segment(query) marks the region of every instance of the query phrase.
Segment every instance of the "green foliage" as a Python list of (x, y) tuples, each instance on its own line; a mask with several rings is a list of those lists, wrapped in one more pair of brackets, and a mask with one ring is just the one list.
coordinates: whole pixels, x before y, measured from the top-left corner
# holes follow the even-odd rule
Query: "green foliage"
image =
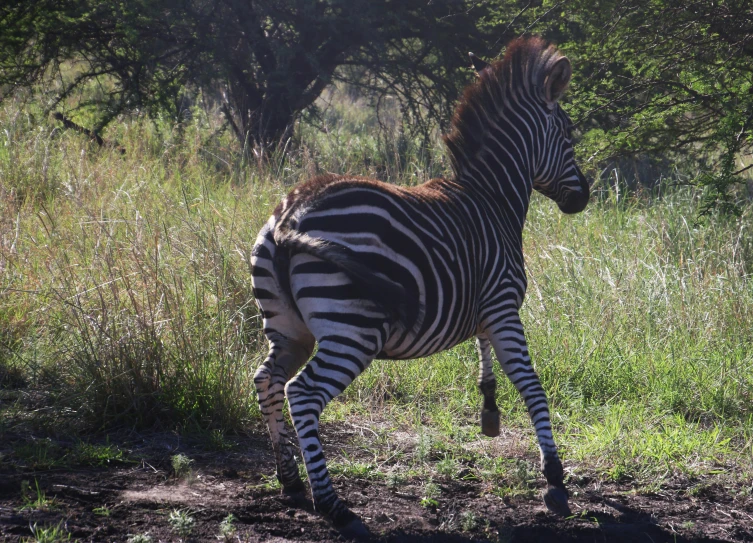
[(98, 467), (102, 467), (114, 464), (128, 462), (127, 454), (121, 449), (115, 445), (109, 443), (101, 444), (94, 444), (81, 441), (75, 446), (72, 455), (72, 459), (77, 463)]
[(750, 44), (753, 37), (753, 13), (749, 2), (734, 0), (719, 2), (708, 0), (637, 0), (600, 2), (597, 6), (590, 0), (577, 0), (569, 3), (560, 18), (544, 24), (553, 33), (562, 35), (564, 49), (573, 57), (576, 71), (569, 109), (579, 121), (583, 139), (579, 150), (581, 155), (600, 167), (616, 158), (644, 154), (676, 162), (693, 182), (705, 188), (701, 211), (708, 214), (715, 206), (725, 212), (739, 213), (741, 209), (734, 188), (745, 179), (739, 175), (746, 170), (753, 147), (753, 48)]
[(420, 503), (423, 507), (430, 508), (439, 506), (439, 502), (438, 500), (441, 496), (441, 490), (439, 486), (430, 479), (423, 487), (423, 495), (420, 501)]
[[(449, 108), (465, 78), (460, 72), (469, 49), (480, 50), (487, 39), (477, 22), (490, 14), (488, 5), (465, 1), (375, 0), (279, 0), (258, 2), (247, 0), (184, 0), (177, 5), (169, 0), (130, 0), (114, 3), (101, 0), (44, 1), (6, 6), (0, 10), (0, 85), (28, 88), (40, 81), (58, 83), (46, 106), (49, 111), (91, 84), (94, 90), (74, 107), (92, 112), (96, 133), (122, 112), (147, 112), (154, 118), (164, 115), (181, 121), (198, 88), (218, 104), (242, 147), (248, 143), (276, 143), (289, 139), (295, 120), (334, 81), (350, 81), (380, 97), (388, 93), (401, 97), (403, 106), (417, 119), (447, 120)], [(70, 72), (62, 67), (66, 62), (73, 63)]]
[(171, 464), (173, 471), (174, 475), (179, 478), (186, 477), (191, 474), (191, 465), (193, 462), (193, 460), (182, 454), (178, 454), (171, 457)]
[(100, 506), (102, 507), (96, 507), (92, 509), (92, 513), (96, 516), (103, 517), (108, 517), (111, 515), (111, 511), (108, 507), (104, 506)]
[(25, 480), (21, 482), (21, 498), (24, 503), (20, 510), (48, 510), (55, 507), (54, 499), (48, 499), (45, 493), (40, 487), (38, 480), (34, 479), (34, 487), (33, 489), (29, 481)]
[(196, 524), (195, 520), (188, 510), (176, 510), (178, 509), (170, 511), (168, 518), (168, 522), (172, 531), (181, 537), (186, 537), (190, 536), (194, 529)]
[(235, 535), (237, 530), (234, 524), (237, 519), (231, 512), (222, 520), (219, 526), (219, 534), (218, 539), (225, 541), (231, 541)]
[(33, 535), (31, 538), (24, 538), (21, 540), (25, 543), (59, 543), (71, 540), (71, 534), (67, 532), (63, 521), (61, 521), (58, 525), (45, 527), (39, 526), (35, 523), (30, 528)]

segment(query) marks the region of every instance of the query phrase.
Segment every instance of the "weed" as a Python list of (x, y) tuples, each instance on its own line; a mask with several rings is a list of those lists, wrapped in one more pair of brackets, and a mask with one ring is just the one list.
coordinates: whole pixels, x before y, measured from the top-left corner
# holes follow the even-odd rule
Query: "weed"
[(126, 543), (152, 543), (152, 536), (147, 533), (142, 534), (129, 535)]
[(609, 469), (608, 474), (609, 479), (617, 483), (623, 483), (631, 478), (629, 474), (629, 470), (627, 466), (623, 463), (618, 462)]
[(282, 489), (281, 483), (275, 475), (268, 475), (262, 474), (261, 476), (262, 482), (259, 484), (253, 487), (264, 491), (276, 491)]
[(109, 517), (111, 513), (111, 511), (108, 507), (104, 506), (100, 507), (97, 507), (92, 510), (92, 513), (96, 516), (105, 517)]
[(190, 476), (192, 472), (191, 467), (193, 460), (182, 454), (179, 454), (171, 456), (171, 464), (173, 471), (174, 476), (177, 478), (185, 478)]
[(437, 463), (435, 467), (436, 471), (441, 475), (448, 478), (454, 477), (458, 472), (458, 462), (451, 456), (447, 455), (447, 456)]
[(394, 490), (406, 482), (406, 476), (398, 470), (394, 470), (387, 473), (386, 477), (386, 481), (387, 487)]
[(429, 459), (432, 449), (433, 438), (425, 432), (421, 431), (414, 453), (416, 462), (420, 464), (426, 463)]
[(44, 439), (40, 440), (35, 440), (30, 443), (24, 443), (14, 446), (13, 454), (19, 463), (32, 469), (38, 469), (42, 470), (49, 469), (62, 464), (65, 454), (60, 447), (56, 445), (49, 439)]
[(236, 528), (234, 524), (237, 519), (232, 513), (226, 516), (221, 522), (219, 526), (219, 535), (218, 539), (226, 541), (230, 541), (236, 533)]
[(439, 504), (438, 499), (441, 495), (441, 490), (438, 485), (433, 482), (434, 481), (429, 480), (424, 486), (423, 493), (420, 503), (422, 506), (427, 508), (432, 507), (438, 507)]
[(371, 463), (355, 461), (345, 457), (341, 462), (331, 462), (328, 466), (330, 473), (335, 474), (339, 474), (351, 478), (373, 479), (383, 477), (383, 475), (375, 464)]
[(54, 508), (54, 499), (47, 498), (44, 491), (40, 487), (37, 479), (34, 480), (35, 487), (33, 490), (29, 481), (25, 480), (21, 482), (21, 496), (23, 503), (21, 510), (46, 510)]
[(460, 516), (460, 525), (462, 530), (466, 532), (472, 531), (478, 526), (479, 520), (475, 513), (471, 510), (465, 510)]
[(102, 445), (93, 444), (84, 442), (80, 442), (76, 444), (73, 452), (73, 456), (78, 463), (98, 467), (108, 466), (112, 463), (122, 463), (127, 461), (127, 455), (123, 450), (116, 446), (109, 443)]
[(209, 433), (208, 440), (208, 444), (211, 450), (220, 451), (224, 451), (232, 449), (235, 445), (230, 441), (228, 441), (223, 431), (219, 429), (212, 429)]
[(171, 511), (168, 517), (168, 522), (170, 525), (172, 531), (181, 537), (189, 537), (195, 527), (195, 520), (187, 510), (176, 510)]
[(21, 539), (25, 543), (58, 543), (68, 541), (70, 541), (71, 535), (67, 531), (62, 520), (57, 526), (39, 527), (36, 523), (30, 527), (33, 536), (30, 538)]

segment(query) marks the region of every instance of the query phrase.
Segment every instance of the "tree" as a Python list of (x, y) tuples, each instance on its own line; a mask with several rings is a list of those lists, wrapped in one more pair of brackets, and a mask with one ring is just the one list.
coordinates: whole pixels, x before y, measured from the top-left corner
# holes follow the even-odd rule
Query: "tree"
[(489, 20), (489, 4), (461, 0), (122, 0), (116, 3), (109, 0), (20, 0), (0, 9), (0, 84), (11, 90), (54, 78), (63, 81), (62, 89), (49, 106), (50, 110), (93, 80), (101, 83), (101, 89), (81, 105), (97, 112), (96, 133), (121, 113), (139, 111), (179, 115), (181, 88), (201, 89), (219, 101), (224, 115), (241, 144), (269, 145), (287, 138), (298, 115), (315, 101), (325, 87), (340, 79), (363, 86), (373, 92), (398, 94), (417, 122), (450, 117), (448, 111), (466, 77), (467, 51), (488, 55), (489, 27), (479, 23)]
[(730, 188), (741, 181), (740, 174), (750, 169), (739, 161), (753, 151), (753, 4), (747, 0), (603, 0), (597, 3), (592, 0), (571, 0), (557, 12), (557, 17), (541, 24), (545, 31), (565, 38), (564, 48), (575, 60), (574, 92), (570, 96), (570, 111), (578, 121), (584, 138), (580, 145), (582, 154), (596, 163), (619, 157), (646, 153), (692, 164), (700, 173), (695, 181), (706, 188), (705, 211), (715, 206), (734, 211), (735, 207)]

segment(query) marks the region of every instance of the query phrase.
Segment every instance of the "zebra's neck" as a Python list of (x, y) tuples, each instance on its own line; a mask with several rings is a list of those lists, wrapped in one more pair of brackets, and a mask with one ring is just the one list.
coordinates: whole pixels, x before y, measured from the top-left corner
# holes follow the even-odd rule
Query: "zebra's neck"
[(482, 139), (483, 143), (477, 153), (466, 161), (458, 177), (458, 183), (477, 194), (482, 204), (490, 209), (500, 219), (508, 234), (521, 234), (523, 229), (532, 191), (534, 162), (534, 124), (530, 114), (520, 113), (511, 109), (495, 123), (490, 123)]

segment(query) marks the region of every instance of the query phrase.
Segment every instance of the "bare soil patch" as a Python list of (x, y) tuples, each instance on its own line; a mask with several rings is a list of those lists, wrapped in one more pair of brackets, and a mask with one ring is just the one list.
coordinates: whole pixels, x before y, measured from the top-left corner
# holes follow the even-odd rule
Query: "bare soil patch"
[[(30, 526), (54, 526), (62, 523), (74, 541), (126, 541), (132, 535), (149, 533), (153, 541), (218, 541), (221, 521), (232, 513), (236, 519), (232, 541), (255, 542), (314, 542), (339, 540), (338, 534), (308, 506), (294, 503), (269, 485), (275, 467), (266, 435), (260, 434), (237, 441), (232, 451), (210, 451), (174, 436), (160, 434), (123, 441), (130, 460), (104, 467), (58, 466), (43, 470), (26, 468), (13, 460), (20, 441), (31, 439), (27, 436), (6, 434), (0, 450), (4, 451), (0, 468), (0, 534), (3, 541), (21, 541), (31, 536)], [(574, 518), (560, 519), (547, 512), (539, 498), (501, 498), (489, 492), (488, 481), (453, 479), (437, 482), (440, 492), (435, 505), (421, 505), (422, 482), (410, 478), (403, 485), (390, 487), (384, 477), (365, 479), (338, 474), (335, 478), (336, 488), (355, 511), (363, 517), (373, 534), (372, 541), (397, 542), (459, 542), (482, 541), (517, 542), (678, 542), (753, 541), (753, 500), (743, 487), (678, 480), (651, 494), (636, 493), (631, 486), (582, 479), (569, 481)], [(330, 460), (348, 451), (352, 430), (328, 426), (323, 435)], [(196, 521), (190, 536), (182, 537), (173, 532), (167, 517), (173, 510), (187, 511)], [(38, 485), (50, 504), (41, 508), (29, 508), (22, 491), (23, 480)], [(176, 478), (171, 472), (170, 457), (179, 452), (193, 459), (191, 475)]]

